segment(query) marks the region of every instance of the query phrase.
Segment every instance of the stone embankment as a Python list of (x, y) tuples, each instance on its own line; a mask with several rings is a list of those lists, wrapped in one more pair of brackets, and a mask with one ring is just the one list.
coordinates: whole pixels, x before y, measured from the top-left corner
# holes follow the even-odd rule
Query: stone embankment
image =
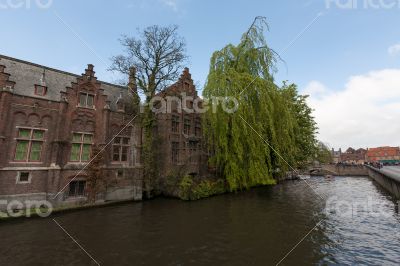
[(381, 169), (379, 169), (369, 166), (367, 166), (368, 172), (369, 172), (369, 176), (386, 190), (394, 196), (399, 199), (400, 199), (400, 167), (385, 167)]
[(327, 165), (322, 165), (319, 167), (310, 168), (309, 171), (311, 175), (316, 176), (330, 175), (339, 176), (368, 176), (368, 169), (363, 165), (343, 165), (329, 164), (325, 164)]

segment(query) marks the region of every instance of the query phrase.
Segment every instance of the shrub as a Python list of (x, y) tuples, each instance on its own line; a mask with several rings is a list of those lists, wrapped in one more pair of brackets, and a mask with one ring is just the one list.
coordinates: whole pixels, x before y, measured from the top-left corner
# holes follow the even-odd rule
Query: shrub
[(184, 200), (196, 200), (209, 197), (211, 196), (225, 193), (227, 191), (225, 181), (221, 179), (216, 181), (205, 179), (201, 180), (197, 183), (194, 182), (193, 178), (189, 176), (185, 176), (180, 183), (180, 198)]
[(191, 176), (186, 176), (182, 178), (179, 185), (180, 191), (179, 195), (181, 199), (186, 200), (190, 200), (191, 189), (192, 189), (193, 184), (193, 180)]

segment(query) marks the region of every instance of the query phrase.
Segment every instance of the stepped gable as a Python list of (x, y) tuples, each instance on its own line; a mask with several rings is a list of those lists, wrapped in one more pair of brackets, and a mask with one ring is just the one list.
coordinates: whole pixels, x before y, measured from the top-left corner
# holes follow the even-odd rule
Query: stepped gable
[(198, 96), (196, 88), (190, 74), (189, 68), (186, 67), (177, 82), (166, 88), (156, 95), (161, 97), (168, 96), (179, 96), (183, 93), (186, 93), (187, 96), (192, 96), (195, 98), (199, 97)]
[[(62, 93), (67, 91), (66, 88), (71, 86), (71, 84), (76, 83), (78, 79), (83, 76), (56, 69), (3, 55), (0, 55), (0, 87), (5, 82), (13, 89), (13, 93), (34, 98), (39, 98), (57, 102), (61, 101)], [(116, 111), (117, 109), (116, 103), (120, 95), (126, 96), (129, 95), (126, 87), (109, 83), (108, 82), (98, 81), (105, 94), (110, 102), (111, 110)], [(38, 97), (35, 93), (35, 85), (40, 85), (44, 72), (47, 90), (45, 96)], [(89, 65), (90, 67), (86, 70), (85, 75), (92, 75), (95, 79), (94, 74), (93, 65)]]
[(6, 67), (6, 66), (1, 64), (1, 60), (0, 62), (0, 89), (10, 90), (11, 92), (14, 88), (15, 84), (15, 82), (10, 80), (10, 74), (5, 71)]

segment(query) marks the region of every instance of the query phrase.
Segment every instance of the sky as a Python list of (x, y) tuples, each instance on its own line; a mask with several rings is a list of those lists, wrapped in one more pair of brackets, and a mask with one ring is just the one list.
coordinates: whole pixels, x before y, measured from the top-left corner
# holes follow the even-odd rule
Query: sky
[(94, 64), (99, 80), (117, 82), (119, 75), (108, 71), (111, 56), (119, 54), (123, 51), (118, 39), (123, 35), (135, 36), (138, 29), (153, 25), (179, 25), (179, 34), (186, 39), (189, 58), (188, 66), (200, 92), (207, 77), (211, 54), (230, 43), (236, 44), (256, 16), (266, 16), (271, 31), (265, 33), (269, 46), (279, 53), (284, 61), (278, 64), (278, 71), (275, 76), (278, 85), (285, 80), (297, 84), (301, 93), (310, 95), (309, 102), (319, 127), (318, 138), (333, 148), (361, 147), (365, 148), (385, 145), (400, 146), (400, 0), (220, 0), (61, 0), (0, 0), (1, 35), (0, 54), (6, 55), (78, 74), (82, 73), (88, 63)]

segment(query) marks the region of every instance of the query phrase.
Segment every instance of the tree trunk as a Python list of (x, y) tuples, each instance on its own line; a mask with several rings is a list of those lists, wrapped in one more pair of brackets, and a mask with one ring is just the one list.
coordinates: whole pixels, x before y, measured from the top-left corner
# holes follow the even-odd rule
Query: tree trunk
[(157, 167), (155, 158), (154, 147), (154, 127), (156, 122), (154, 113), (152, 111), (149, 106), (146, 106), (144, 110), (143, 123), (144, 132), (143, 151), (144, 180), (144, 188), (147, 198), (151, 198), (157, 173), (156, 169)]

